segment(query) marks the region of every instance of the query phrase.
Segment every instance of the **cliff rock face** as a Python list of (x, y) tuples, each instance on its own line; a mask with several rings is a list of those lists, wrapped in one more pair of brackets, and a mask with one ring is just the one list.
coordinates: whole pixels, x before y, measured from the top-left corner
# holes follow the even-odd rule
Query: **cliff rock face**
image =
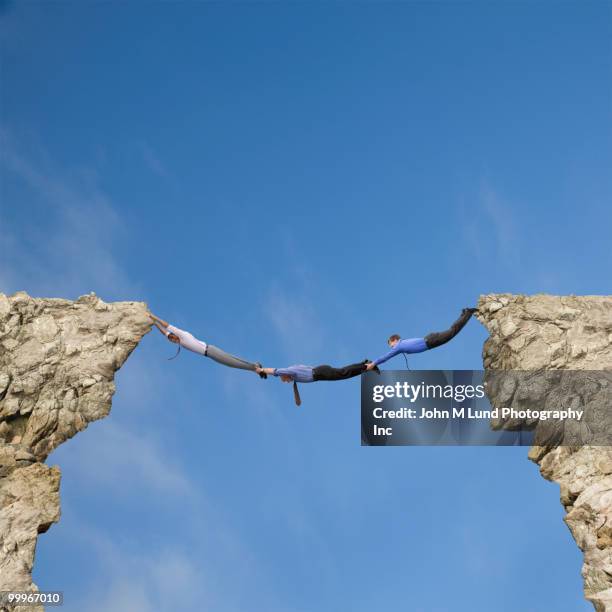
[[(43, 463), (51, 451), (91, 423), (108, 415), (114, 390), (113, 376), (150, 327), (145, 304), (132, 302), (106, 304), (93, 294), (71, 301), (60, 299), (34, 299), (21, 292), (11, 296), (0, 295), (0, 590), (37, 590), (31, 579), (37, 536), (59, 520), (59, 469)], [(480, 296), (478, 317), (491, 333), (482, 350), (485, 369), (522, 370), (558, 369), (612, 371), (612, 297), (587, 297), (519, 296), (504, 294)], [(543, 478), (560, 483), (561, 501), (567, 512), (565, 520), (584, 555), (583, 573), (586, 596), (599, 612), (612, 612), (612, 448), (606, 446), (531, 447), (529, 457), (539, 465)], [(42, 612), (42, 606), (17, 609)]]
[[(11, 296), (0, 294), (0, 590), (38, 590), (32, 582), (31, 573), (38, 534), (46, 531), (60, 516), (59, 488), (60, 470), (43, 463), (50, 452), (92, 422), (108, 415), (115, 387), (113, 381), (114, 375), (150, 328), (146, 304), (134, 302), (105, 303), (93, 294), (72, 301), (61, 299), (34, 299), (21, 291)], [(43, 610), (42, 606), (24, 608), (24, 610)]]
[[(484, 369), (527, 370), (554, 369), (583, 370), (612, 370), (612, 297), (587, 296), (583, 297), (572, 296), (562, 297), (543, 295), (528, 296), (504, 294), (481, 295), (478, 318), (491, 333), (483, 348)], [(598, 612), (612, 612), (612, 448), (604, 446), (573, 447), (569, 446), (550, 447), (534, 446), (529, 450), (529, 458), (538, 464), (543, 477), (560, 484), (561, 501), (567, 513), (564, 519), (578, 545), (584, 554), (583, 577), (586, 598), (592, 602)]]

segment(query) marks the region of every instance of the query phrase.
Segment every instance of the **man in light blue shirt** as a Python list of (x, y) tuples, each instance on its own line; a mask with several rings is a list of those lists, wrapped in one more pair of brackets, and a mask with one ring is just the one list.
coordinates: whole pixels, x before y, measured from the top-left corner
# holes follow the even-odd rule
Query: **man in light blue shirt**
[(279, 377), (284, 382), (292, 382), (293, 386), (295, 401), (296, 405), (301, 406), (301, 400), (297, 386), (297, 382), (307, 383), (321, 381), (332, 381), (348, 379), (359, 375), (363, 373), (370, 362), (367, 359), (361, 362), (348, 365), (340, 368), (336, 368), (329, 365), (320, 365), (315, 367), (304, 365), (294, 365), (284, 368), (267, 368), (257, 367), (255, 371), (261, 375), (270, 375)]
[(364, 359), (364, 361), (348, 365), (340, 368), (336, 368), (329, 365), (310, 366), (304, 365), (294, 365), (284, 368), (256, 368), (256, 373), (263, 373), (274, 376), (280, 377), (283, 382), (298, 382), (307, 383), (321, 381), (325, 380), (330, 381), (343, 380), (357, 376), (364, 372), (369, 361)]
[(371, 370), (395, 356), (401, 353), (408, 354), (419, 353), (440, 346), (453, 338), (467, 323), (472, 316), (478, 310), (475, 308), (463, 308), (460, 317), (452, 324), (450, 328), (441, 332), (433, 332), (422, 338), (415, 338), (403, 339), (397, 334), (390, 336), (388, 342), (391, 350), (366, 366), (366, 370)]
[(264, 369), (265, 372), (273, 375), (274, 376), (279, 376), (283, 382), (288, 382), (292, 381), (299, 382), (314, 382), (314, 375), (313, 373), (314, 369), (312, 366), (300, 365), (294, 365), (284, 368), (269, 368)]

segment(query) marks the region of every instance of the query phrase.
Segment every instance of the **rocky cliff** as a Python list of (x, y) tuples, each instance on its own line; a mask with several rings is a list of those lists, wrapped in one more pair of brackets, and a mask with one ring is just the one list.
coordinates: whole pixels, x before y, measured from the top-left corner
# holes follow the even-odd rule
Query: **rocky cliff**
[[(559, 297), (544, 295), (528, 296), (504, 294), (481, 296), (478, 304), (480, 321), (486, 326), (490, 335), (483, 348), (484, 369), (523, 370), (557, 369), (578, 370), (612, 370), (612, 297), (586, 296)], [(565, 446), (553, 447), (533, 446), (529, 452), (529, 458), (539, 465), (542, 476), (548, 480), (559, 483), (561, 501), (567, 513), (564, 519), (578, 545), (584, 554), (583, 575), (586, 598), (592, 602), (598, 612), (612, 612), (612, 448), (603, 446)], [(607, 412), (612, 411), (612, 405), (607, 405)]]
[[(21, 291), (11, 296), (0, 294), (0, 590), (36, 590), (31, 575), (37, 537), (60, 519), (59, 489), (60, 469), (43, 463), (50, 452), (92, 422), (108, 415), (114, 390), (114, 375), (150, 328), (146, 304), (134, 302), (105, 303), (93, 294), (71, 301), (60, 299), (34, 299)], [(43, 610), (42, 606), (24, 608), (24, 610)]]
[[(31, 579), (37, 536), (59, 520), (59, 469), (43, 463), (52, 450), (92, 422), (108, 415), (114, 390), (113, 376), (150, 327), (145, 304), (133, 302), (105, 303), (92, 294), (73, 301), (58, 299), (34, 299), (21, 292), (9, 297), (0, 293), (0, 590), (37, 590)], [(478, 317), (491, 333), (483, 348), (484, 367), (489, 370), (538, 370), (543, 369), (612, 370), (612, 297), (588, 297), (518, 296), (502, 294), (481, 296)], [(565, 520), (584, 555), (583, 572), (586, 596), (599, 612), (612, 612), (612, 448), (597, 446), (573, 447), (537, 447), (530, 448), (529, 457), (538, 464), (544, 478), (560, 483), (561, 501), (567, 512)], [(41, 612), (43, 607), (27, 607), (22, 610)]]

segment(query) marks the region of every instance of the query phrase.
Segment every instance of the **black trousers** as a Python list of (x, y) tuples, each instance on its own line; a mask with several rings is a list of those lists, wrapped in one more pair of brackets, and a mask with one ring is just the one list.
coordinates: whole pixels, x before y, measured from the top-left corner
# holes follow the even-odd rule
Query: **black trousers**
[(467, 308), (462, 310), (460, 317), (454, 322), (448, 330), (437, 332), (432, 332), (424, 337), (426, 344), (429, 349), (434, 348), (446, 343), (459, 333), (460, 330), (464, 327), (471, 317), (474, 309), (469, 309)]
[(313, 381), (332, 381), (348, 379), (359, 375), (366, 370), (366, 361), (348, 365), (340, 368), (336, 368), (329, 365), (320, 365), (313, 368)]

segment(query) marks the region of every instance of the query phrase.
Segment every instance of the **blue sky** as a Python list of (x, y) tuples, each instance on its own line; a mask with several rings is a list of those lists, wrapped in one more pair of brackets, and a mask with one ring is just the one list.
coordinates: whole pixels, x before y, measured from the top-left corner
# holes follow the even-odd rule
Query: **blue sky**
[[(0, 4), (1, 61), (0, 118), (0, 291), (71, 297), (95, 290), (104, 300), (145, 300), (155, 312), (219, 346), (270, 366), (345, 362), (380, 355), (390, 332), (414, 337), (445, 327), (483, 292), (610, 294), (612, 8), (604, 2), (208, 3), (185, 2), (13, 3)], [(571, 611), (592, 609), (582, 599), (581, 556), (563, 522), (558, 487), (543, 480), (523, 448), (360, 448), (359, 387), (357, 381), (302, 386), (303, 406), (294, 408), (289, 386), (216, 365), (186, 352), (172, 362), (173, 347), (151, 333), (120, 372), (112, 414), (60, 448), (49, 460), (62, 466), (62, 521), (39, 540), (35, 579), (40, 588), (64, 590), (67, 611), (141, 612), (178, 609), (299, 611)], [(479, 368), (484, 329), (473, 320), (454, 343), (411, 359), (413, 369)]]

